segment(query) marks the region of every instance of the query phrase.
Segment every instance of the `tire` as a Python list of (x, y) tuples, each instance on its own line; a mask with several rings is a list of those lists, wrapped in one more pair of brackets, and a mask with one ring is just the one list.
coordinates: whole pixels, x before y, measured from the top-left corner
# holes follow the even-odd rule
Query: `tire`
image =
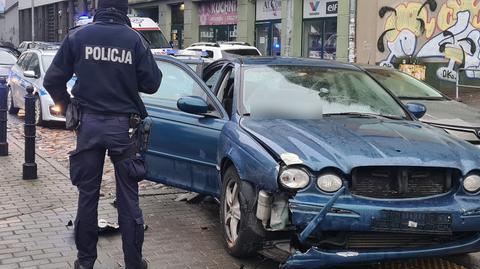
[(235, 257), (242, 258), (254, 256), (263, 246), (263, 240), (265, 236), (265, 231), (260, 221), (255, 216), (257, 199), (256, 190), (250, 183), (241, 180), (235, 168), (231, 165), (225, 172), (222, 178), (223, 182), (220, 211), (221, 225), (226, 249), (229, 254)]
[(46, 123), (45, 122), (43, 119), (42, 107), (40, 98), (37, 94), (35, 97), (35, 124), (38, 126), (42, 126)]
[(8, 113), (12, 115), (17, 115), (19, 111), (19, 108), (17, 108), (14, 106), (13, 97), (11, 93), (12, 90), (9, 87), (8, 92), (8, 98), (7, 98), (9, 102), (8, 109)]

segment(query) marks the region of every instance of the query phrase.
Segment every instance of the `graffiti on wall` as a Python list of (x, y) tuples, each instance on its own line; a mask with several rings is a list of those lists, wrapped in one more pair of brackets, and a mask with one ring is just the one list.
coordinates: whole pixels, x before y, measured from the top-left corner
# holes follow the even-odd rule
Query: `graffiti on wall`
[[(480, 69), (480, 0), (436, 0), (418, 1), (412, 0), (406, 2), (402, 2), (395, 6), (383, 6), (379, 11), (380, 18), (385, 19), (385, 23), (377, 43), (377, 50), (384, 55), (379, 65), (392, 67), (396, 60), (404, 58), (415, 58), (427, 61), (432, 61), (440, 59), (449, 63), (437, 70), (437, 77), (443, 80), (456, 81), (458, 68)], [(480, 78), (480, 71), (466, 71), (467, 78)]]

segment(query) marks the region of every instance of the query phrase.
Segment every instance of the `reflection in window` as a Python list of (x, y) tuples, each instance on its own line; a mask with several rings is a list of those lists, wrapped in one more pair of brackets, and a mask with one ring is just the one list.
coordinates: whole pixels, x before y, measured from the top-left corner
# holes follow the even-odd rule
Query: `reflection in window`
[(177, 105), (178, 99), (188, 96), (196, 96), (201, 97), (205, 100), (207, 100), (206, 94), (200, 86), (191, 76), (178, 66), (164, 62), (157, 62), (158, 66), (162, 73), (162, 82), (158, 91), (152, 95), (142, 95), (142, 97), (146, 103), (172, 109), (178, 110)]

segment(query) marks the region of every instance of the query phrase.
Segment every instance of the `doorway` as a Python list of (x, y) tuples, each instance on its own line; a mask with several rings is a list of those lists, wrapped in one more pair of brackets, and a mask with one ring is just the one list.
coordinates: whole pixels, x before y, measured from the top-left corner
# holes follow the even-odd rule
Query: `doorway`
[(281, 56), (281, 21), (269, 21), (267, 22), (257, 22), (256, 27), (256, 42), (255, 44), (263, 56)]
[(308, 20), (304, 21), (304, 36), (303, 53), (302, 51), (304, 57), (314, 58), (329, 59), (333, 60), (336, 59), (337, 37), (337, 18), (325, 18), (321, 19)]

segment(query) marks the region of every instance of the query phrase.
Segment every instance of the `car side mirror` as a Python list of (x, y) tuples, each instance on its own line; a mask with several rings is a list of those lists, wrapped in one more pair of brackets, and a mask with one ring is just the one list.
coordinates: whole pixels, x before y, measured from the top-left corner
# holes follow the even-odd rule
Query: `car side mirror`
[(33, 71), (24, 71), (23, 75), (25, 75), (23, 76), (27, 78), (31, 78), (36, 79), (40, 77)]
[(208, 113), (209, 107), (206, 101), (199, 97), (195, 96), (186, 96), (188, 97), (184, 97), (180, 98), (177, 102), (177, 105), (178, 109), (184, 112), (192, 114), (201, 115)]
[(409, 112), (411, 113), (418, 119), (422, 118), (426, 113), (427, 109), (425, 105), (418, 103), (407, 103), (406, 106)]

